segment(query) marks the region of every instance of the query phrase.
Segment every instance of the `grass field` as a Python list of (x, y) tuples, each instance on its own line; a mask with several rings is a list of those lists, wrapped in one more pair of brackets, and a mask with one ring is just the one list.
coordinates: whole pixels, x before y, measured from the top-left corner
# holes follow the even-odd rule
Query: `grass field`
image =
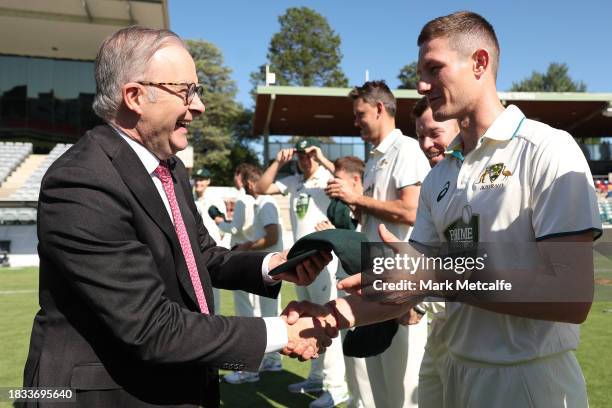
[[(23, 368), (29, 341), (32, 319), (38, 308), (37, 292), (38, 276), (36, 268), (1, 268), (0, 273), (0, 387), (21, 386)], [(612, 340), (612, 302), (596, 301), (587, 320), (582, 326), (581, 345), (577, 354), (587, 380), (590, 406), (596, 408), (612, 407), (612, 354), (610, 344)], [(284, 372), (262, 374), (260, 382), (241, 385), (222, 384), (221, 392), (223, 405), (229, 407), (305, 407), (317, 396), (313, 395), (294, 395), (286, 391), (287, 385), (305, 378), (308, 372), (309, 364), (285, 358), (283, 362)], [(221, 314), (233, 315), (233, 298), (230, 292), (223, 292), (221, 298)], [(294, 298), (294, 289), (289, 285), (283, 285), (282, 300), (284, 305)], [(596, 275), (608, 277), (612, 271), (598, 264), (602, 271)], [(606, 292), (611, 287), (599, 288)], [(6, 403), (0, 403), (0, 407), (9, 405)]]

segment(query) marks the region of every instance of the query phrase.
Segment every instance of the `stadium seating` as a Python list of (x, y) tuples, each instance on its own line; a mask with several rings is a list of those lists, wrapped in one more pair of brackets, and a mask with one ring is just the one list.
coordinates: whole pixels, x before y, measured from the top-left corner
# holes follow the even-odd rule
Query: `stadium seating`
[(0, 142), (0, 184), (2, 184), (6, 179), (20, 164), (28, 155), (32, 153), (33, 146), (32, 143), (12, 142)]
[(29, 201), (37, 201), (42, 179), (44, 175), (52, 163), (68, 149), (73, 145), (68, 144), (57, 144), (51, 151), (41, 165), (30, 175), (21, 188), (10, 196), (9, 195), (9, 200)]
[(598, 202), (599, 208), (600, 217), (602, 224), (612, 224), (612, 203), (610, 199), (603, 199)]
[[(57, 144), (51, 151), (39, 167), (31, 173), (22, 186), (16, 191), (9, 196), (7, 201), (37, 201), (40, 189), (41, 182), (44, 175), (52, 163), (68, 149), (73, 145), (67, 144)], [(26, 157), (32, 153), (32, 143), (17, 143), (7, 142), (5, 143), (0, 143), (0, 181), (2, 182), (24, 161)], [(9, 225), (32, 224), (36, 222), (37, 210), (34, 208), (0, 208), (0, 224)]]

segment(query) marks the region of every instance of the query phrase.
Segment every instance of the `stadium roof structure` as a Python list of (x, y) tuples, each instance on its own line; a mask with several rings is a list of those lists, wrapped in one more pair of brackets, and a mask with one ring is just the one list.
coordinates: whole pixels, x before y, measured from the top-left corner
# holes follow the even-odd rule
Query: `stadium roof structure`
[[(328, 88), (273, 86), (259, 86), (257, 90), (256, 105), (253, 130), (253, 135), (359, 136), (359, 129), (355, 127), (352, 109), (352, 102), (348, 96), (351, 88)], [(529, 118), (539, 120), (552, 126), (569, 132), (576, 137), (591, 137), (612, 136), (612, 93), (506, 92), (500, 92), (499, 96), (504, 104), (516, 104)], [(414, 105), (422, 97), (414, 90), (393, 90), (397, 103), (396, 125), (407, 135), (414, 135), (415, 126), (411, 114)]]
[(81, 60), (94, 60), (99, 46), (104, 38), (120, 28), (136, 24), (159, 28), (169, 28), (167, 0), (54, 0), (50, 1), (30, 0), (3, 0), (0, 4), (0, 53), (12, 55)]

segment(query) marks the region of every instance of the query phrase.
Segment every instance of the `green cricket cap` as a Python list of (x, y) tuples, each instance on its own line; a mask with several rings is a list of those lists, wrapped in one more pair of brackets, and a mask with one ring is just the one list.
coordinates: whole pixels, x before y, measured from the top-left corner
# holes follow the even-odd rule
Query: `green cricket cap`
[(193, 178), (206, 179), (210, 179), (211, 177), (211, 173), (208, 169), (204, 168), (200, 168), (193, 174)]
[(295, 144), (295, 148), (297, 152), (303, 152), (308, 148), (313, 146), (320, 147), (320, 145), (319, 141), (315, 138), (309, 137), (311, 138), (304, 138), (300, 140)]

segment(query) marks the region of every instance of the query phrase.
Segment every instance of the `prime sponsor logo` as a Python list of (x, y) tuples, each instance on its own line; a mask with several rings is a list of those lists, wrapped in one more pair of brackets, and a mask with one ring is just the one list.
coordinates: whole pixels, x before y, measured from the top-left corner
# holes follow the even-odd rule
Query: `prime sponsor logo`
[(470, 244), (478, 242), (479, 232), (479, 214), (474, 214), (470, 205), (463, 206), (461, 218), (459, 218), (449, 225), (444, 232), (444, 234), (448, 242), (459, 244)]

